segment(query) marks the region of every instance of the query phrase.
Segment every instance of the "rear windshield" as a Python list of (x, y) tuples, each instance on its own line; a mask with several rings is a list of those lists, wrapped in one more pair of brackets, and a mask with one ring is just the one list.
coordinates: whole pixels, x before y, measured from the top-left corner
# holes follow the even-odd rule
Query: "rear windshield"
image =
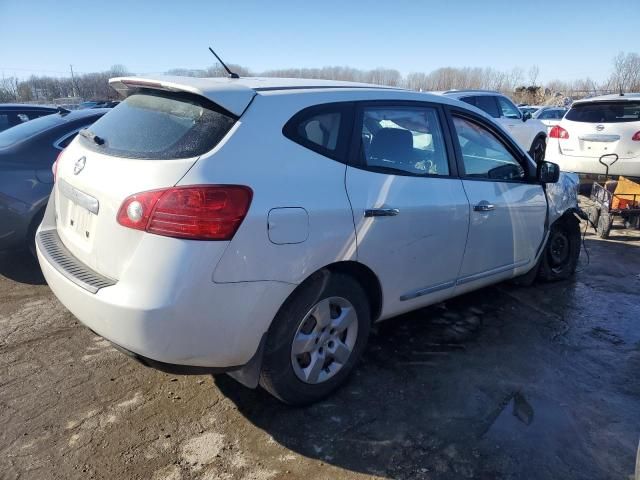
[(596, 123), (611, 123), (634, 122), (640, 121), (640, 102), (617, 101), (619, 102), (598, 102), (577, 104), (572, 107), (566, 115), (565, 119), (577, 122)]
[(4, 148), (21, 141), (25, 140), (46, 130), (51, 127), (61, 124), (65, 120), (60, 114), (53, 114), (37, 118), (17, 125), (0, 132), (0, 148)]
[(100, 145), (87, 137), (79, 136), (83, 145), (95, 151), (116, 156), (144, 159), (164, 159), (187, 158), (201, 155), (212, 149), (226, 134), (235, 122), (235, 117), (203, 98), (192, 95), (150, 91), (131, 95), (90, 127), (91, 133), (105, 141)]

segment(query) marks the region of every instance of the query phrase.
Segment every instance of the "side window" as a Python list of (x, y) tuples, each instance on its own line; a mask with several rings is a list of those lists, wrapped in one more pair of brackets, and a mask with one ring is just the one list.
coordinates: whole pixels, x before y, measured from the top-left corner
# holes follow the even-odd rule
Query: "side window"
[(460, 100), (471, 105), (476, 106), (476, 103), (475, 98), (477, 97), (471, 96), (467, 97), (461, 97)]
[(385, 173), (407, 173), (413, 175), (449, 175), (449, 168), (443, 134), (437, 112), (434, 108), (405, 106), (389, 107), (364, 107), (361, 130), (363, 162), (368, 169)]
[(302, 138), (328, 150), (335, 151), (337, 143), (340, 126), (341, 117), (340, 113), (322, 113), (324, 114), (315, 115), (299, 123), (297, 129), (297, 135)]
[(501, 115), (506, 118), (513, 119), (521, 119), (521, 113), (515, 105), (507, 99), (505, 97), (497, 96), (497, 100), (500, 107)]
[[(30, 118), (27, 114), (22, 113), (18, 113), (17, 116), (21, 123), (22, 122), (26, 122), (30, 120)], [(35, 118), (36, 117), (31, 117), (31, 118)]]
[(326, 156), (340, 160), (344, 151), (346, 140), (341, 129), (350, 124), (351, 120), (345, 117), (351, 108), (351, 104), (327, 104), (329, 105), (316, 106), (303, 110), (292, 117), (283, 129), (283, 134), (290, 139), (303, 146)]
[(488, 95), (480, 95), (475, 97), (475, 106), (479, 108), (487, 113), (494, 118), (500, 118), (500, 112), (494, 96)]
[(509, 151), (506, 147), (492, 132), (476, 123), (459, 117), (454, 116), (453, 121), (463, 160), (465, 176), (499, 181), (522, 180), (526, 177), (525, 171), (518, 161)]
[(537, 118), (542, 120), (545, 119), (552, 119), (556, 118), (556, 113), (553, 111), (543, 111)]

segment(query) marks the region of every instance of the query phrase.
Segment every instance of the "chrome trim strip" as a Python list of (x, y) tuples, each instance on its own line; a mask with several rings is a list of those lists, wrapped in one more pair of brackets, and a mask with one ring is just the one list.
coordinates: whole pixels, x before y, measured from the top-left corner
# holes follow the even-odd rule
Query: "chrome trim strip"
[(519, 262), (498, 267), (490, 270), (459, 278), (456, 283), (456, 285), (464, 284), (472, 281), (481, 279), (487, 277), (526, 265), (531, 262), (528, 260), (524, 260)]
[(416, 298), (438, 291), (453, 287), (455, 285), (455, 281), (451, 281), (424, 288), (402, 295), (400, 298), (401, 301), (404, 301)]
[(614, 135), (592, 134), (585, 134), (587, 135), (578, 136), (578, 140), (597, 142), (612, 142), (620, 140), (621, 136), (619, 135)]
[(66, 278), (80, 287), (95, 294), (99, 289), (115, 285), (117, 281), (108, 278), (94, 271), (85, 265), (72, 255), (62, 242), (55, 228), (48, 229), (39, 231), (36, 237), (36, 242), (38, 249), (50, 265)]
[(72, 186), (63, 179), (58, 179), (58, 191), (77, 204), (88, 210), (90, 212), (97, 215), (99, 211), (99, 201), (94, 197)]

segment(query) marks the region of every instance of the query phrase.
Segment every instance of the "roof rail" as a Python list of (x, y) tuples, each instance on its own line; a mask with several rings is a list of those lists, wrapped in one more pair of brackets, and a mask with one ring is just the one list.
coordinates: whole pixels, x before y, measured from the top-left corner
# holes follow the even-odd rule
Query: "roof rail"
[(491, 90), (477, 89), (453, 89), (442, 92), (445, 94), (454, 93), (484, 93), (501, 94), (500, 92)]

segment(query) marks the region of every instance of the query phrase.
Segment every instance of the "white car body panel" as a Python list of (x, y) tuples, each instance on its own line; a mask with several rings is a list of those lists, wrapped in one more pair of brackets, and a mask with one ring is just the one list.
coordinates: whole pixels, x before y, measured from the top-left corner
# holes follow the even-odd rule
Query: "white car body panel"
[[(88, 268), (117, 282), (92, 293), (74, 284), (49, 262), (38, 245), (38, 257), (48, 284), (66, 307), (92, 330), (128, 350), (157, 361), (173, 364), (227, 368), (245, 364), (253, 357), (274, 316), (295, 288), (313, 273), (337, 262), (357, 262), (374, 272), (382, 287), (382, 310), (379, 320), (526, 272), (537, 258), (545, 235), (546, 200), (540, 184), (461, 180), (454, 177), (424, 178), (383, 174), (354, 168), (303, 147), (283, 135), (283, 126), (294, 114), (309, 106), (334, 102), (378, 100), (411, 100), (461, 106), (457, 100), (421, 93), (336, 82), (253, 79), (147, 79), (134, 77), (135, 82), (154, 82), (171, 91), (181, 90), (204, 96), (241, 117), (214, 149), (198, 157), (176, 160), (148, 160), (120, 158), (94, 152), (75, 139), (58, 161), (58, 180), (40, 231), (55, 229), (67, 250)], [(125, 198), (135, 193), (152, 189), (205, 184), (233, 184), (250, 186), (254, 197), (244, 220), (231, 241), (200, 241), (166, 237), (118, 225), (115, 216)], [(71, 227), (69, 209), (66, 198), (59, 190), (62, 181), (99, 201), (99, 213)], [(396, 217), (364, 217), (365, 209), (389, 206), (401, 210)], [(488, 213), (473, 212), (472, 205), (484, 200), (497, 206)], [(76, 160), (86, 157), (83, 171), (73, 173)], [(112, 82), (123, 89), (131, 88), (121, 78)]]
[[(424, 178), (384, 174), (348, 167), (346, 181), (353, 212), (358, 248), (358, 260), (371, 268), (380, 280), (385, 299), (381, 319), (434, 302), (452, 295), (465, 246), (469, 221), (469, 208), (460, 179), (440, 178)], [(365, 217), (365, 210), (375, 208), (393, 208), (400, 211), (396, 216), (380, 217)]]
[(547, 210), (546, 200), (541, 186), (536, 185), (513, 183), (463, 180), (463, 184), (471, 206), (487, 203), (494, 206), (494, 210), (487, 212), (472, 211), (471, 215), (468, 238), (458, 282), (460, 284), (473, 283), (477, 286), (479, 282), (484, 284), (487, 278), (493, 275), (509, 277), (513, 276), (514, 269), (520, 272), (530, 270), (544, 235), (544, 222)]

